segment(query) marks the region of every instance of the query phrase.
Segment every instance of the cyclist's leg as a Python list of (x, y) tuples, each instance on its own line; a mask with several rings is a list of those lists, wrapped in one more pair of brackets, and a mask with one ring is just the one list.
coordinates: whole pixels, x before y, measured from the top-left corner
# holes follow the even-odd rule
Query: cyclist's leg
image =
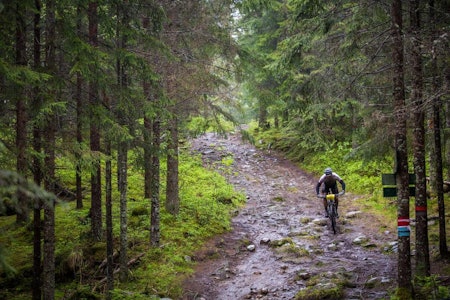
[[(323, 201), (323, 205), (325, 213), (325, 217), (328, 217), (327, 202), (326, 198), (324, 196)], [(325, 195), (326, 195), (326, 187), (324, 187), (321, 191), (322, 194)]]

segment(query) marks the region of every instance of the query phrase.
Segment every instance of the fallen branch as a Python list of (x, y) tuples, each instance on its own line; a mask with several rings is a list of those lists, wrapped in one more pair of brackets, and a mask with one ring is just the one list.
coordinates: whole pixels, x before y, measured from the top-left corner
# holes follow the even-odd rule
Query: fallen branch
[[(135, 257), (128, 261), (127, 266), (128, 267), (129, 267), (136, 263), (141, 257), (145, 255), (145, 252), (144, 252), (142, 253), (141, 253)], [(92, 291), (95, 292), (100, 285), (104, 284), (107, 280), (109, 278), (105, 277), (98, 281), (98, 282), (94, 287)], [(113, 271), (113, 276), (118, 273), (120, 272), (120, 267)]]
[[(99, 270), (104, 269), (102, 268), (106, 267), (107, 263), (107, 258), (105, 258), (99, 266), (98, 269)], [(113, 257), (113, 261), (119, 256), (119, 252), (115, 250), (114, 249)]]

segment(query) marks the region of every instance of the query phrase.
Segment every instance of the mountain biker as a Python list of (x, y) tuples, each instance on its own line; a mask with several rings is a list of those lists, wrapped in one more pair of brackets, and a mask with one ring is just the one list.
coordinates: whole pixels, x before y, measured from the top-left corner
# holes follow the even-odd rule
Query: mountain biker
[[(316, 192), (319, 197), (321, 192), (323, 194), (327, 194), (328, 191), (336, 195), (335, 199), (336, 211), (338, 207), (338, 189), (337, 182), (341, 183), (342, 191), (345, 192), (345, 183), (339, 175), (332, 171), (331, 167), (327, 167), (324, 171), (324, 174), (320, 178), (316, 186)], [(327, 206), (327, 202), (325, 197), (323, 203), (325, 210), (325, 217), (328, 217)], [(322, 185), (322, 189), (320, 189)]]

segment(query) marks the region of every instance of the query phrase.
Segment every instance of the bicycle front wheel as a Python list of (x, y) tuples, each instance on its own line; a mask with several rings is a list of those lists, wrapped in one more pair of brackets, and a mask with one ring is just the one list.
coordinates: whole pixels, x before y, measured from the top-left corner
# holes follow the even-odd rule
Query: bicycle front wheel
[(330, 205), (329, 208), (329, 218), (331, 222), (331, 226), (334, 234), (336, 234), (337, 229), (336, 220), (337, 213), (336, 211), (336, 207), (334, 205)]

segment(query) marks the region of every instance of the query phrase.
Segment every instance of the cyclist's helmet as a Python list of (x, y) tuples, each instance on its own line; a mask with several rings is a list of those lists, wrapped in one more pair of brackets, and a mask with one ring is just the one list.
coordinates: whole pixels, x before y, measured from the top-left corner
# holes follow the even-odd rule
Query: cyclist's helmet
[(329, 167), (328, 167), (324, 170), (324, 174), (327, 175), (331, 175), (332, 173), (332, 169)]

